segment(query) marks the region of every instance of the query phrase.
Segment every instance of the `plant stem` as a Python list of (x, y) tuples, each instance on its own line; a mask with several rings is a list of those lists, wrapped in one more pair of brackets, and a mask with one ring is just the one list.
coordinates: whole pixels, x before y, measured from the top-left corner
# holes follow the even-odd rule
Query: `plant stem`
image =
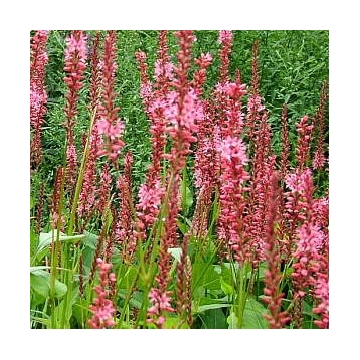
[(67, 235), (73, 235), (73, 231), (76, 213), (79, 198), (85, 172), (86, 163), (89, 155), (91, 134), (96, 114), (96, 107), (92, 115), (88, 136), (86, 142), (84, 151), (77, 181), (73, 200), (72, 205), (69, 221), (67, 229)]

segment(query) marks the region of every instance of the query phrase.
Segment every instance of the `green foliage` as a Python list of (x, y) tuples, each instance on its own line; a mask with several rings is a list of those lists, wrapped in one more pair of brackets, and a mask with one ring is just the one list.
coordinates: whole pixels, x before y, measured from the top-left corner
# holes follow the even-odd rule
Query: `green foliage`
[[(32, 290), (44, 298), (48, 297), (50, 293), (51, 284), (50, 283), (50, 274), (46, 271), (43, 270), (43, 267), (30, 268), (30, 285)], [(67, 291), (66, 285), (55, 279), (55, 290), (54, 295), (56, 298), (60, 298), (64, 296)]]
[(268, 329), (268, 324), (265, 318), (264, 319), (264, 314), (268, 313), (267, 309), (260, 303), (253, 299), (250, 298), (246, 300), (246, 302), (242, 320), (242, 329)]

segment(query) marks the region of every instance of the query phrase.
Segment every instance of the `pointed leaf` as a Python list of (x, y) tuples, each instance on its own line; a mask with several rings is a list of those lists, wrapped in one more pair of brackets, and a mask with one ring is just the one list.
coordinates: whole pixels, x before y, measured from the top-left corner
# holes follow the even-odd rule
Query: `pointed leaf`
[(33, 273), (31, 273), (30, 276), (30, 286), (32, 290), (40, 295), (45, 298), (48, 296), (50, 289), (50, 284), (46, 277), (41, 276), (37, 276)]
[(234, 312), (231, 312), (229, 316), (227, 317), (228, 329), (237, 329), (237, 318)]
[[(31, 289), (45, 298), (49, 296), (51, 277), (49, 273), (45, 271), (40, 269), (36, 269), (32, 268), (30, 275), (30, 283)], [(67, 286), (56, 279), (55, 280), (55, 288), (54, 286), (55, 297), (60, 298), (67, 292)]]
[(231, 305), (232, 304), (216, 303), (215, 304), (203, 305), (199, 306), (197, 310), (198, 314), (199, 313), (209, 310), (217, 309), (221, 308), (230, 307)]
[(220, 276), (220, 282), (221, 288), (225, 295), (230, 295), (234, 294), (234, 290), (233, 286), (232, 286), (228, 284), (223, 280), (222, 276)]
[(84, 231), (84, 235), (83, 242), (84, 245), (89, 247), (94, 250), (95, 250), (98, 238), (99, 237), (95, 234), (91, 233), (87, 231)]
[[(50, 232), (46, 233), (40, 233), (39, 241), (36, 253), (37, 254), (42, 250), (52, 243), (52, 242), (54, 238), (54, 242), (56, 238), (56, 231), (53, 232), (52, 229)], [(76, 242), (84, 238), (84, 234), (78, 235), (67, 236), (60, 232), (59, 240), (66, 242), (64, 241)]]
[(268, 310), (260, 303), (254, 299), (246, 299), (245, 309), (244, 310), (242, 322), (242, 329), (268, 329), (268, 323), (264, 317), (264, 314), (268, 314)]

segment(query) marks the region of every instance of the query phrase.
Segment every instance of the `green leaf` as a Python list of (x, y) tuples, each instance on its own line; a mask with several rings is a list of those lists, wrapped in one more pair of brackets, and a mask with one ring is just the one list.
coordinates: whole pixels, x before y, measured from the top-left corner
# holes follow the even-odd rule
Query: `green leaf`
[(229, 316), (227, 318), (228, 329), (237, 329), (237, 318), (234, 312), (231, 312)]
[(318, 319), (321, 317), (317, 314), (313, 313), (313, 307), (305, 301), (303, 301), (303, 314), (315, 318), (313, 319)]
[(246, 302), (242, 320), (242, 329), (268, 329), (268, 323), (263, 315), (268, 313), (267, 309), (260, 303), (254, 299), (246, 299)]
[[(46, 233), (40, 233), (39, 241), (38, 246), (36, 251), (36, 255), (41, 251), (51, 244), (52, 242), (56, 240), (56, 231), (51, 230), (50, 232)], [(60, 232), (59, 240), (64, 242), (67, 241), (72, 242), (76, 242), (84, 238), (84, 235), (79, 235), (67, 236)]]
[(178, 316), (167, 316), (164, 324), (164, 328), (167, 329), (177, 329), (179, 324), (179, 322), (180, 320)]
[(31, 226), (30, 231), (30, 255), (31, 259), (34, 259), (34, 256), (36, 252), (37, 246), (38, 248), (39, 237), (35, 232), (33, 228)]
[(50, 290), (50, 284), (47, 278), (46, 278), (42, 276), (37, 276), (31, 272), (30, 277), (30, 286), (32, 290), (40, 295), (45, 298), (49, 296), (48, 295)]
[(189, 212), (189, 211), (193, 203), (193, 196), (191, 191), (187, 184), (188, 184), (188, 177), (185, 168), (183, 172), (183, 177), (181, 183), (180, 189), (181, 193), (182, 204), (181, 204), (184, 216), (185, 215)]
[(196, 262), (192, 268), (192, 282), (194, 291), (198, 287), (202, 287), (206, 289), (215, 290), (221, 290), (220, 284), (219, 275), (215, 272), (215, 268), (207, 263), (203, 262)]
[(54, 310), (52, 316), (54, 317), (55, 323), (55, 328), (60, 328), (62, 322), (63, 316), (65, 321), (64, 326), (61, 328), (70, 328), (70, 324), (69, 326), (71, 315), (72, 317), (73, 306), (75, 302), (74, 297), (68, 305), (65, 300), (62, 300), (58, 306), (54, 308)]
[(232, 286), (228, 284), (223, 280), (222, 276), (220, 276), (220, 282), (221, 288), (225, 295), (232, 295), (234, 294), (234, 290), (233, 286)]
[(95, 250), (98, 238), (99, 237), (95, 234), (91, 233), (87, 231), (84, 231), (84, 233), (83, 244), (88, 247), (94, 250)]
[(55, 280), (55, 297), (60, 298), (66, 294), (67, 290), (67, 286), (63, 283), (57, 280)]
[(35, 273), (39, 270), (47, 270), (52, 268), (49, 266), (36, 266), (34, 267), (30, 267), (30, 273)]
[(258, 280), (260, 280), (260, 281), (265, 279), (265, 273), (267, 269), (267, 262), (262, 262), (264, 263), (261, 263), (259, 267), (259, 271), (258, 276), (259, 276)]
[[(132, 266), (126, 267), (128, 266), (122, 266), (117, 274), (117, 285), (118, 289), (129, 289), (131, 285), (134, 281), (136, 277), (138, 272), (138, 268), (135, 268), (137, 267), (130, 265)], [(144, 287), (141, 281), (139, 284), (140, 288)]]
[(178, 219), (177, 220), (177, 225), (182, 234), (184, 235), (188, 232), (189, 228), (189, 226), (185, 223), (184, 223)]
[[(31, 289), (37, 293), (45, 298), (49, 296), (50, 288), (51, 277), (49, 273), (45, 271), (38, 268), (30, 268), (30, 285)], [(64, 296), (67, 291), (67, 286), (56, 279), (55, 280), (55, 285), (54, 287), (55, 297), (60, 298)]]
[(222, 308), (229, 307), (231, 306), (231, 304), (221, 303), (216, 303), (214, 304), (202, 305), (198, 307), (196, 313), (200, 313), (205, 311), (210, 310)]
[(205, 312), (205, 315), (200, 315), (201, 320), (203, 321), (203, 325), (202, 328), (209, 329), (227, 329), (226, 319), (221, 309), (217, 308), (218, 309), (210, 310)]

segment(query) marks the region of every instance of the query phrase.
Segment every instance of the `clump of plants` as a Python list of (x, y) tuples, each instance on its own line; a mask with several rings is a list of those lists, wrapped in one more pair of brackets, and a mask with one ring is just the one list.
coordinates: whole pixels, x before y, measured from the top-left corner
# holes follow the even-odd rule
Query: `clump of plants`
[[(194, 45), (197, 40), (195, 31), (159, 31), (156, 53), (148, 54), (140, 49), (131, 54), (137, 63), (143, 114), (147, 120), (150, 153), (139, 184), (134, 183), (134, 161), (140, 156), (127, 146), (133, 119), (123, 119), (119, 102), (122, 95), (119, 91), (118, 31), (90, 32), (75, 30), (66, 35), (64, 46), (62, 97), (56, 116), (62, 118), (63, 143), (57, 150), (60, 161), (50, 175), (44, 156), (48, 150), (42, 140), (45, 124), (51, 124), (55, 111), (49, 114), (46, 78), (49, 56), (47, 48), (50, 31), (33, 31), (31, 39), (30, 87), (30, 115), (31, 135), (30, 324), (31, 328), (195, 329), (200, 328), (242, 329), (247, 328), (329, 328), (329, 275), (327, 103), (327, 82), (314, 94), (320, 101), (315, 113), (302, 114), (294, 128), (287, 117), (290, 104), (284, 103), (276, 125), (260, 91), (260, 42), (252, 43), (251, 84), (242, 83), (240, 64), (230, 64), (235, 31), (218, 31), (218, 52), (194, 54)], [(216, 80), (215, 85), (208, 85), (209, 71)], [(153, 68), (149, 66), (148, 56), (155, 58)]]

